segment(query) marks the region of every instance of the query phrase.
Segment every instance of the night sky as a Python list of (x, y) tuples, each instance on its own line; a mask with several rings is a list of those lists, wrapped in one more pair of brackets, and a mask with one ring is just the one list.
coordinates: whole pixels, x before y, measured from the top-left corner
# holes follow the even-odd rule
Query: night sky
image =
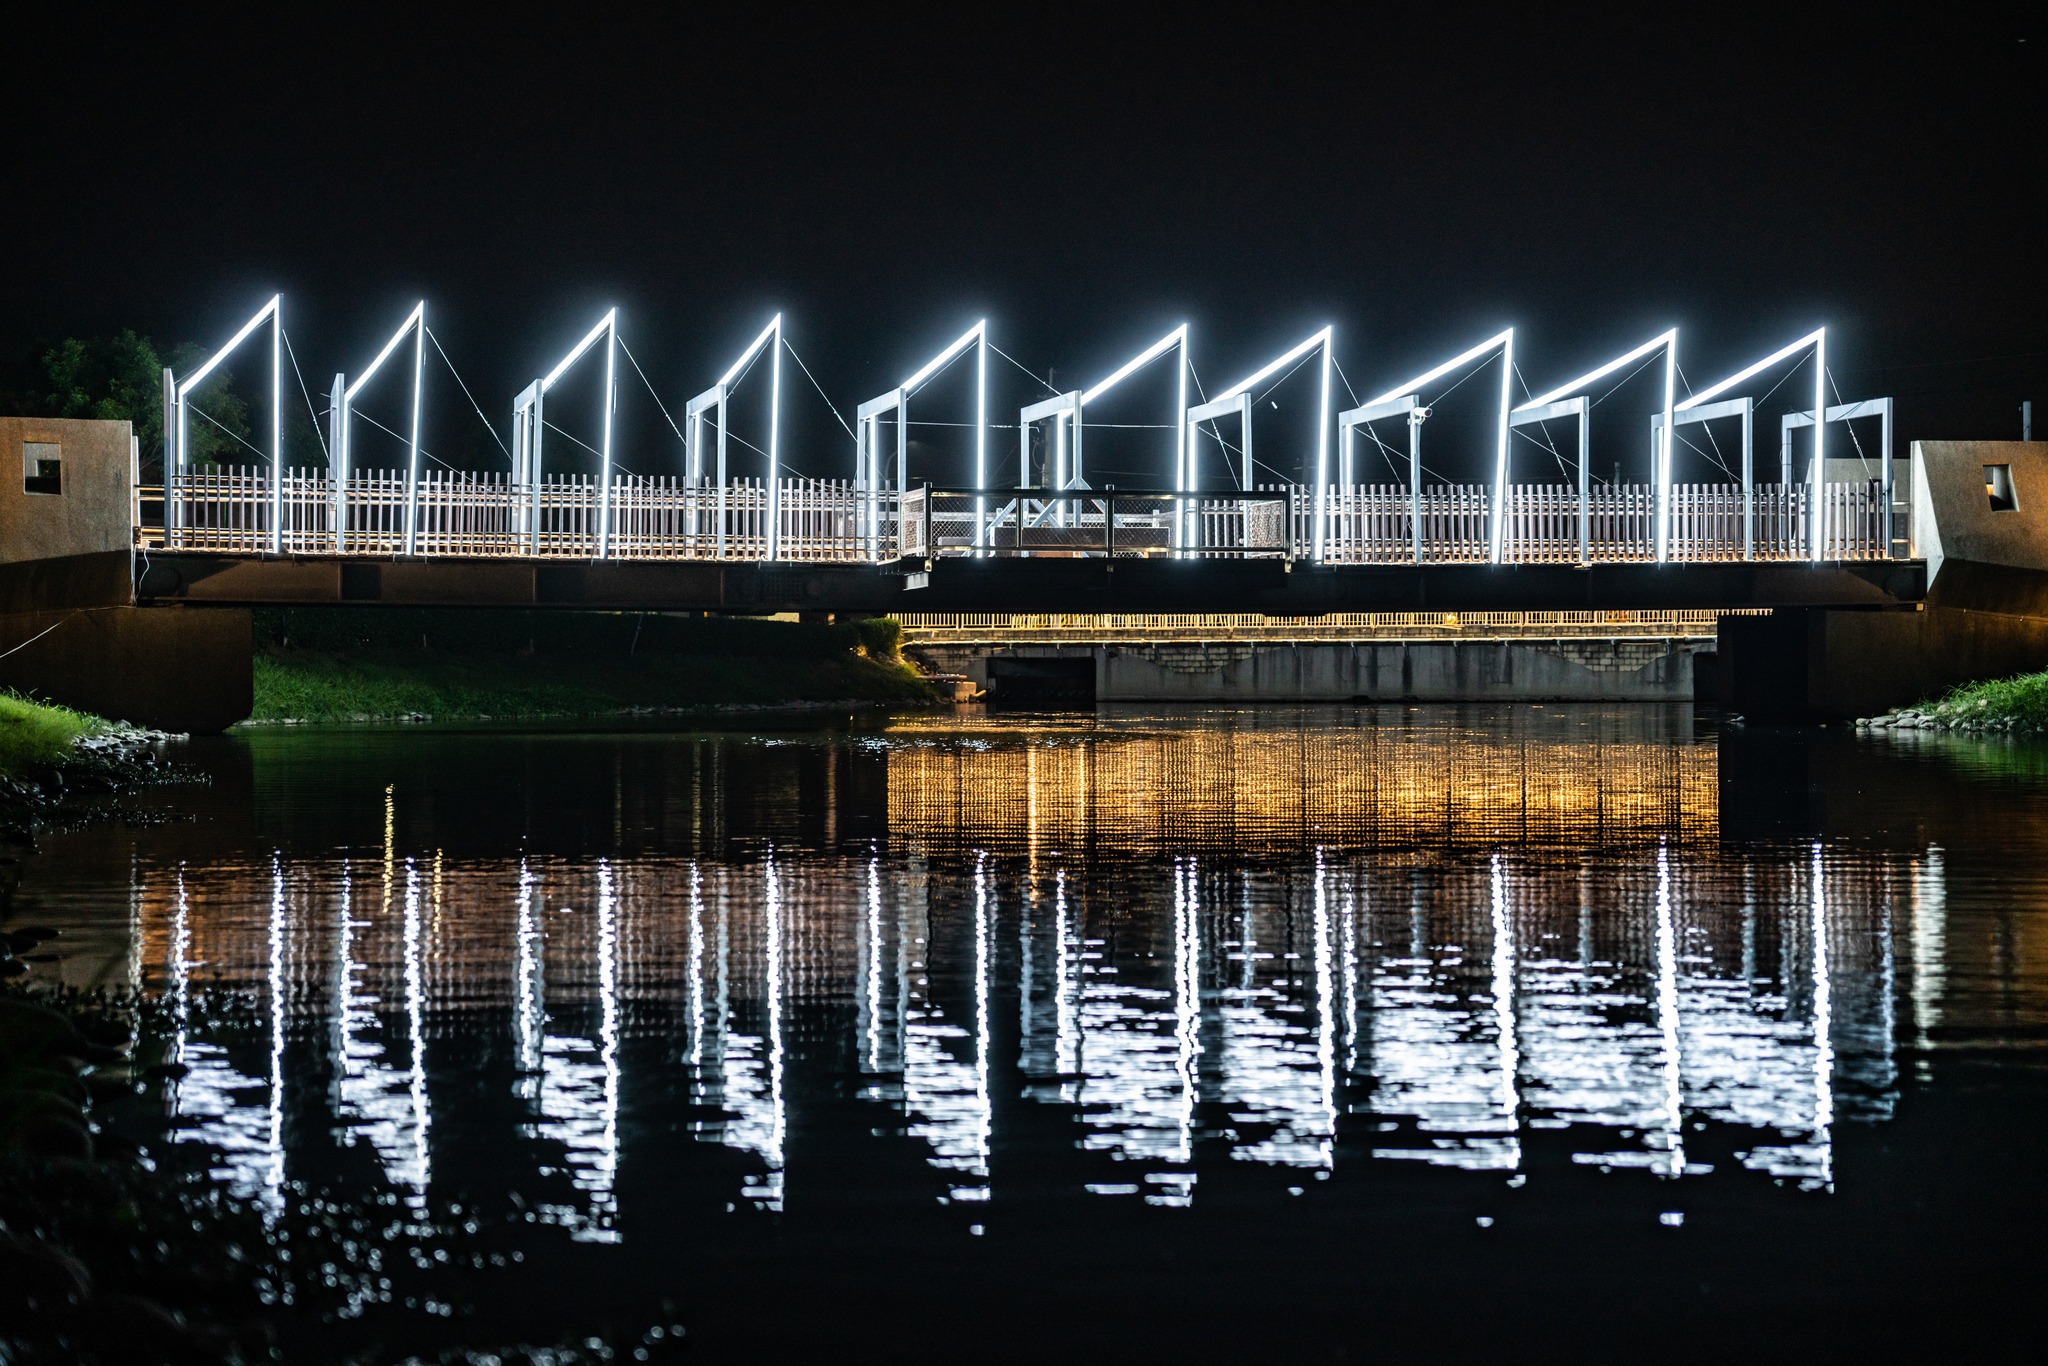
[[(980, 315), (1003, 351), (1063, 388), (1086, 384), (1184, 318), (1195, 326), (1195, 367), (1210, 393), (1329, 321), (1348, 382), (1366, 397), (1510, 324), (1518, 327), (1518, 388), (1546, 389), (1676, 323), (1685, 375), (1696, 389), (1823, 322), (1843, 396), (1899, 395), (1902, 438), (2018, 436), (2020, 399), (2048, 400), (2042, 173), (2048, 142), (2047, 34), (2006, 27), (1872, 32), (1869, 24), (1736, 23), (1709, 11), (1689, 30), (1551, 13), (1513, 24), (1373, 9), (1303, 21), (1270, 10), (1102, 13), (1021, 7), (818, 15), (811, 6), (643, 25), (597, 11), (484, 11), (268, 28), (216, 16), (153, 32), (109, 17), (69, 29), (16, 30), (5, 99), (11, 168), (0, 352), (15, 358), (42, 339), (134, 327), (164, 341), (219, 342), (275, 290), (316, 407), (336, 370), (358, 371), (417, 297), (428, 298), (432, 329), (501, 431), (513, 396), (616, 302), (626, 341), (670, 412), (711, 382), (771, 311), (787, 310), (790, 341), (843, 412), (893, 385)], [(794, 366), (785, 369), (786, 453), (804, 474), (847, 475), (852, 445)], [(1134, 483), (1171, 410), (1165, 366), (1102, 416), (1132, 426), (1101, 449)], [(636, 374), (622, 369), (620, 463), (646, 474), (679, 468), (675, 440)], [(458, 388), (430, 374), (428, 444), (457, 464), (504, 467)], [(1430, 431), (1433, 464), (1448, 477), (1478, 477), (1458, 424), (1483, 420), (1485, 383), (1475, 380)], [(1642, 380), (1618, 392), (1595, 457), (1636, 458), (1656, 397)], [(1270, 395), (1259, 444), (1284, 466), (1313, 393), (1306, 370)], [(1046, 388), (994, 360), (991, 410), (1003, 422)], [(936, 382), (916, 414), (937, 423), (971, 415), (964, 371)], [(596, 391), (569, 385), (548, 411), (566, 430), (594, 440)], [(935, 478), (963, 446), (957, 428), (918, 429)], [(365, 409), (395, 424), (405, 399), (397, 385)], [(1015, 432), (991, 437), (1000, 470), (1015, 470)], [(254, 360), (236, 368), (243, 388), (262, 389)], [(743, 408), (733, 430), (762, 436)]]

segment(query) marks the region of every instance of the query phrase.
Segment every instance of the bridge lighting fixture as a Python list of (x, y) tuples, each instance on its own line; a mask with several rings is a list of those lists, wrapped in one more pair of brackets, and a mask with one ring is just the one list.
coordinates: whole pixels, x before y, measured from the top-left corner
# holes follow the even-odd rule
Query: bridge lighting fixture
[(881, 486), (881, 455), (878, 447), (879, 419), (894, 411), (897, 417), (896, 488), (900, 499), (907, 485), (907, 406), (909, 398), (970, 345), (976, 346), (975, 488), (977, 493), (973, 544), (978, 552), (986, 545), (987, 321), (979, 320), (894, 390), (861, 404), (857, 411), (856, 477), (870, 492), (869, 518), (872, 537), (879, 527), (879, 507), (876, 502)]
[[(1826, 327), (1821, 327), (1676, 405), (1675, 412), (1684, 412), (1706, 403), (1735, 386), (1811, 347), (1814, 351), (1815, 366), (1814, 415), (1812, 421), (1815, 431), (1813, 464), (1809, 474), (1809, 559), (1817, 564), (1823, 557), (1823, 509), (1825, 429), (1830, 413), (1826, 403)], [(1888, 439), (1882, 466), (1887, 545), (1890, 535), (1891, 475)]]
[(351, 447), (353, 401), (389, 358), (410, 331), (414, 336), (413, 392), (407, 473), (406, 513), (403, 554), (415, 554), (418, 504), (419, 434), (422, 400), (425, 302), (418, 303), (364, 371), (353, 382), (341, 387), (330, 424), (330, 476), (334, 487), (337, 545), (346, 543), (346, 481), (353, 468)]
[(1422, 563), (1422, 474), (1420, 454), (1421, 425), (1433, 411), (1423, 404), (1421, 388), (1479, 360), (1498, 348), (1501, 352), (1502, 373), (1497, 431), (1493, 512), (1489, 532), (1489, 560), (1494, 564), (1502, 561), (1504, 528), (1503, 512), (1509, 466), (1509, 440), (1514, 328), (1509, 328), (1436, 367), (1339, 416), (1340, 454), (1340, 480), (1348, 487), (1353, 480), (1353, 436), (1357, 427), (1377, 419), (1404, 416), (1409, 426), (1411, 543), (1416, 563)]
[(770, 418), (767, 454), (768, 522), (767, 559), (778, 560), (780, 519), (779, 422), (780, 366), (783, 315), (778, 311), (715, 384), (686, 403), (686, 480), (690, 487), (700, 486), (704, 475), (704, 413), (715, 409), (717, 429), (717, 486), (721, 503), (717, 521), (718, 549), (722, 557), (726, 530), (723, 504), (727, 483), (727, 403), (731, 390), (765, 346), (771, 346)]
[(1189, 439), (1187, 464), (1192, 465), (1192, 438), (1197, 423), (1230, 411), (1240, 411), (1245, 428), (1245, 467), (1242, 481), (1247, 488), (1251, 487), (1250, 429), (1250, 390), (1319, 347), (1322, 352), (1315, 463), (1315, 483), (1312, 558), (1320, 562), (1324, 556), (1327, 529), (1329, 432), (1331, 416), (1334, 327), (1326, 326), (1257, 371), (1202, 405), (1185, 410)]
[[(173, 379), (171, 370), (164, 370), (167, 448), (173, 458), (166, 461), (182, 474), (188, 461), (187, 395), (266, 321), (271, 322), (271, 504), (270, 549), (275, 554), (282, 548), (281, 295), (274, 295), (226, 344), (181, 382)], [(167, 509), (175, 508), (176, 498), (168, 498)]]
[(545, 395), (602, 336), (606, 339), (606, 355), (597, 518), (597, 558), (609, 558), (610, 511), (613, 500), (611, 484), (613, 418), (616, 404), (615, 375), (618, 309), (612, 307), (545, 377), (535, 381), (515, 399), (514, 446), (515, 477), (530, 488), (525, 526), (533, 552), (538, 553), (540, 528), (539, 505), (543, 463)]
[[(1661, 410), (1662, 420), (1653, 450), (1655, 497), (1655, 556), (1657, 563), (1668, 563), (1670, 500), (1676, 400), (1676, 356), (1678, 329), (1673, 327), (1617, 358), (1545, 394), (1516, 406), (1513, 411), (1520, 414), (1580, 395), (1603, 378), (1663, 348), (1664, 358), (1664, 399)], [(1502, 508), (1496, 504), (1494, 559), (1499, 562)], [(1582, 417), (1582, 421), (1590, 420), (1590, 412)]]

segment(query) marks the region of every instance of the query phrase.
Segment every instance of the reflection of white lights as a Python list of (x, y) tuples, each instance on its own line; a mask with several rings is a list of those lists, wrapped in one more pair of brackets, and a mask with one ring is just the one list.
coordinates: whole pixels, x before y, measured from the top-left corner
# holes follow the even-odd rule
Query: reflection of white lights
[(1669, 850), (1661, 841), (1657, 851), (1656, 936), (1657, 973), (1656, 1010), (1660, 1039), (1664, 1096), (1663, 1139), (1667, 1156), (1666, 1175), (1677, 1176), (1684, 1170), (1682, 1071), (1678, 977), (1678, 951), (1673, 919)]
[(515, 1038), (521, 1073), (519, 1094), (532, 1100), (541, 1062), (544, 1019), (542, 995), (544, 988), (540, 951), (542, 938), (537, 924), (535, 879), (525, 859), (521, 859), (515, 913), (516, 960), (515, 975)]
[(1923, 859), (1915, 862), (1911, 879), (1912, 998), (1916, 1044), (1923, 1052), (1931, 1045), (1930, 1032), (1942, 1022), (1942, 1000), (1946, 985), (1946, 893), (1944, 857), (1940, 846), (1929, 846)]
[(912, 962), (914, 987), (906, 1016), (903, 1097), (909, 1119), (908, 1132), (931, 1146), (930, 1164), (937, 1168), (958, 1174), (947, 1195), (953, 1201), (985, 1201), (990, 1198), (989, 1165), (992, 1119), (989, 1091), (989, 959), (992, 892), (986, 854), (978, 854), (973, 875), (973, 964), (974, 1026), (972, 1032), (949, 1022), (924, 985), (934, 967), (930, 920), (926, 919), (922, 957)]

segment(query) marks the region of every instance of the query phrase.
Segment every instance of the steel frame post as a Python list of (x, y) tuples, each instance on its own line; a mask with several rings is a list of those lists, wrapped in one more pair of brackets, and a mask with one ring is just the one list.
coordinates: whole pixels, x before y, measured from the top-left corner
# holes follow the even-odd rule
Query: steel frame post
[(171, 533), (176, 525), (172, 487), (175, 455), (173, 449), (180, 423), (180, 414), (175, 376), (171, 368), (165, 367), (162, 371), (163, 436), (164, 444), (162, 463), (165, 498), (164, 505), (164, 520), (166, 547), (171, 545)]
[[(1744, 397), (1689, 407), (1680, 405), (1674, 409), (1673, 418), (1675, 425), (1704, 422), (1727, 417), (1740, 417), (1742, 424), (1741, 449), (1741, 482), (1744, 512), (1744, 561), (1754, 560), (1755, 504), (1754, 485), (1754, 399)], [(1651, 423), (1654, 440), (1664, 421), (1662, 414), (1653, 414)]]
[(347, 513), (346, 494), (347, 460), (346, 439), (347, 425), (343, 420), (346, 391), (345, 374), (336, 373), (330, 395), (329, 422), (329, 465), (335, 552), (344, 554), (346, 547), (346, 521)]
[(1515, 409), (1509, 416), (1511, 429), (1567, 418), (1575, 419), (1578, 429), (1578, 564), (1590, 562), (1590, 401), (1584, 394), (1555, 401), (1538, 408)]
[[(907, 489), (907, 407), (910, 397), (970, 345), (977, 346), (976, 384), (975, 509), (972, 549), (977, 558), (987, 552), (987, 401), (986, 380), (987, 321), (983, 318), (963, 333), (898, 387), (860, 405), (857, 411), (860, 420), (876, 419), (892, 410), (897, 416), (896, 463), (900, 519), (901, 497)], [(870, 440), (870, 455), (878, 455)]]
[(1420, 390), (1433, 381), (1484, 358), (1497, 347), (1502, 352), (1502, 379), (1496, 449), (1495, 517), (1490, 540), (1490, 560), (1498, 564), (1500, 556), (1500, 511), (1504, 504), (1509, 434), (1510, 383), (1514, 373), (1513, 354), (1514, 328), (1507, 328), (1446, 362), (1377, 396), (1355, 412), (1373, 410), (1376, 415), (1383, 405), (1396, 405), (1386, 409), (1388, 414), (1404, 410), (1399, 405), (1406, 402), (1410, 431), (1412, 557), (1415, 564), (1422, 564), (1420, 426), (1431, 411), (1421, 403)]
[(1661, 441), (1654, 441), (1652, 454), (1655, 509), (1654, 539), (1656, 563), (1668, 563), (1668, 535), (1673, 414), (1678, 407), (1675, 397), (1678, 328), (1669, 329), (1632, 350), (1567, 383), (1515, 407), (1512, 412), (1518, 416), (1539, 411), (1554, 413), (1558, 400), (1584, 395), (1588, 387), (1610, 374), (1663, 348), (1664, 353), (1665, 395), (1662, 410), (1664, 417)]
[[(382, 367), (410, 331), (414, 340), (412, 406), (407, 473), (405, 523), (401, 552), (407, 556), (415, 555), (418, 502), (419, 438), (422, 399), (425, 323), (423, 300), (418, 303), (352, 384), (343, 385), (343, 376), (337, 376), (336, 433), (333, 448), (344, 472), (349, 467), (352, 444), (352, 422), (353, 400)], [(343, 503), (337, 501), (338, 519)], [(337, 520), (337, 538), (342, 524)]]
[(1333, 366), (1334, 328), (1327, 325), (1268, 364), (1208, 402), (1187, 410), (1186, 425), (1192, 430), (1197, 423), (1233, 409), (1233, 400), (1243, 399), (1245, 454), (1245, 487), (1249, 489), (1251, 458), (1250, 389), (1297, 361), (1319, 346), (1323, 352), (1314, 467), (1316, 484), (1313, 502), (1312, 559), (1322, 561), (1326, 533), (1329, 432), (1332, 413), (1331, 379)]
[(544, 396), (602, 335), (607, 340), (602, 421), (595, 558), (608, 558), (613, 419), (616, 406), (617, 307), (613, 307), (598, 322), (554, 368), (515, 399), (515, 423), (523, 415), (531, 427), (532, 439), (528, 448), (534, 513), (531, 532), (533, 553), (538, 556), (540, 527), (540, 484), (544, 469)]
[[(1843, 422), (1877, 415), (1881, 420), (1880, 488), (1882, 503), (1882, 528), (1887, 559), (1891, 556), (1894, 484), (1892, 467), (1893, 423), (1893, 398), (1886, 397), (1830, 406), (1825, 409), (1826, 422)], [(1804, 412), (1785, 413), (1781, 419), (1781, 450), (1789, 454), (1792, 430), (1815, 424), (1812, 415)]]
[(1420, 507), (1421, 503), (1420, 430), (1431, 411), (1422, 405), (1419, 395), (1411, 392), (1387, 397), (1340, 413), (1337, 420), (1341, 444), (1341, 471), (1344, 487), (1353, 487), (1355, 478), (1355, 431), (1379, 419), (1401, 417), (1408, 429), (1410, 465), (1411, 554), (1415, 563), (1421, 563)]

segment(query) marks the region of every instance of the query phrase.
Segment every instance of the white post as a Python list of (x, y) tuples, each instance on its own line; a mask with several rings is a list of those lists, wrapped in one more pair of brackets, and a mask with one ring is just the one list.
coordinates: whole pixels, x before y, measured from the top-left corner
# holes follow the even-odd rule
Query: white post
[(1810, 512), (1810, 561), (1818, 564), (1823, 558), (1825, 472), (1824, 459), (1826, 420), (1826, 389), (1827, 377), (1825, 329), (1821, 329), (1815, 343), (1815, 436), (1813, 466), (1809, 482)]
[(345, 548), (346, 516), (346, 480), (347, 460), (346, 445), (347, 423), (345, 414), (347, 406), (345, 374), (336, 373), (331, 391), (329, 419), (329, 464), (333, 513), (335, 551), (340, 554)]
[(616, 401), (615, 378), (615, 361), (617, 346), (616, 309), (608, 315), (605, 374), (605, 385), (601, 449), (601, 466), (598, 495), (598, 516), (596, 558), (608, 559), (612, 496), (612, 434)]
[(282, 482), (284, 471), (282, 466), (281, 375), (282, 344), (281, 331), (281, 307), (273, 307), (272, 361), (273, 365), (271, 417), (272, 432), (271, 525), (271, 550), (273, 554), (282, 552)]
[(781, 322), (779, 313), (774, 320), (774, 351), (771, 363), (771, 406), (768, 448), (769, 508), (769, 535), (766, 558), (773, 562), (779, 558), (781, 523), (780, 473), (778, 456)]

